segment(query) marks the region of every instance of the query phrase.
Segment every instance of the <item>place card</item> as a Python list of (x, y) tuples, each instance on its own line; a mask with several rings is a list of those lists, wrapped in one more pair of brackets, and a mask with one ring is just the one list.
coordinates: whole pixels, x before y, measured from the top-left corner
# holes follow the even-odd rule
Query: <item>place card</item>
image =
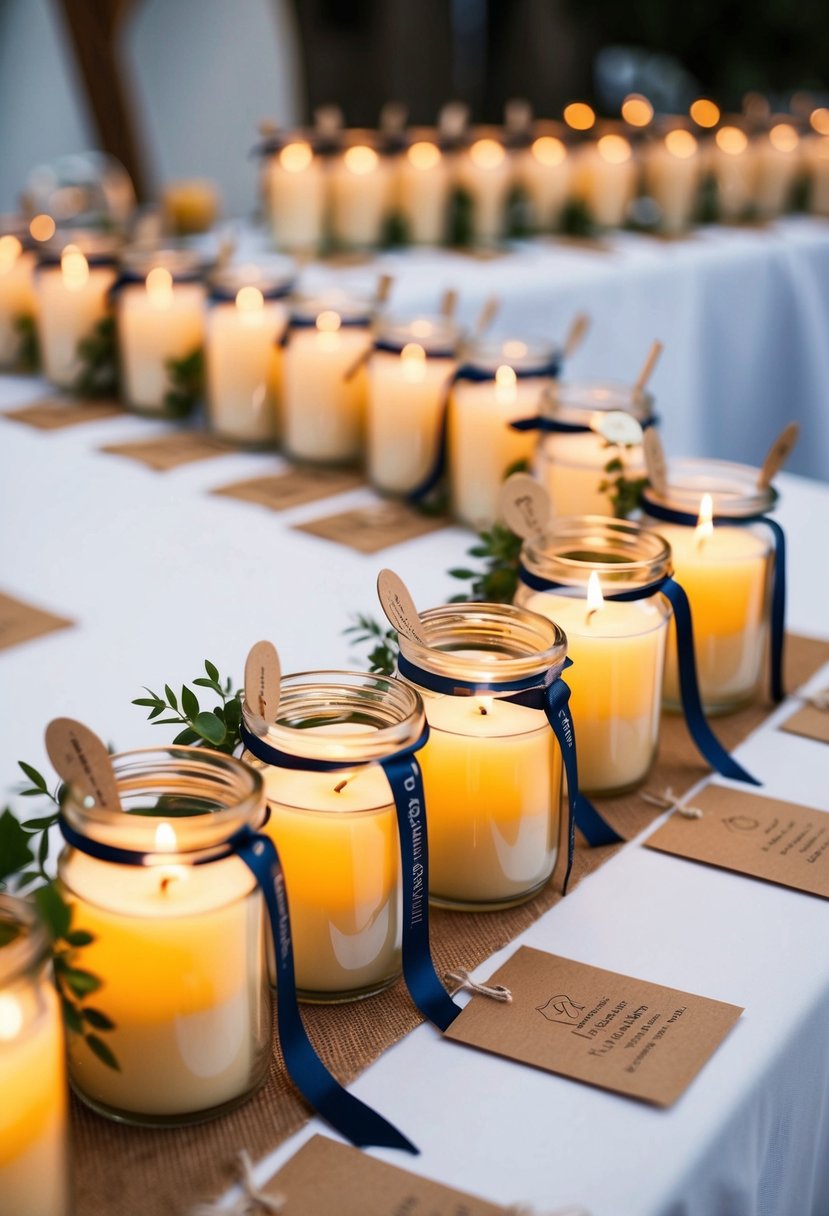
[(396, 1216), (504, 1216), (506, 1209), (373, 1158), (355, 1148), (315, 1134), (261, 1189), (261, 1193), (275, 1200), (281, 1200), (281, 1216)]
[(257, 504), (275, 511), (282, 511), (309, 502), (326, 498), (358, 488), (365, 484), (364, 476), (357, 471), (316, 468), (308, 468), (297, 466), (284, 473), (239, 481), (210, 491), (216, 495), (230, 497)]
[(373, 554), (392, 546), (448, 527), (449, 521), (444, 517), (424, 515), (403, 503), (388, 502), (325, 517), (303, 524), (295, 525), (296, 529), (352, 548), (364, 554)]
[(197, 432), (175, 431), (147, 440), (141, 440), (103, 446), (100, 450), (107, 453), (124, 456), (157, 471), (163, 472), (185, 464), (203, 460), (237, 450), (233, 445), (217, 437)]
[(700, 819), (690, 819), (675, 813), (644, 842), (647, 847), (768, 881), (829, 899), (829, 814), (816, 809), (712, 784), (693, 797), (693, 805), (703, 813)]
[(60, 617), (8, 595), (0, 593), (0, 650), (6, 649), (56, 630), (69, 627), (75, 623), (70, 620)]
[(510, 1004), (475, 995), (445, 1033), (448, 1038), (555, 1073), (663, 1107), (674, 1104), (744, 1012), (740, 1007), (629, 977), (523, 946), (485, 983), (507, 987), (513, 996)]
[(794, 734), (814, 740), (829, 743), (829, 709), (820, 709), (815, 706), (807, 704), (781, 723), (779, 729)]
[(3, 412), (5, 417), (40, 430), (55, 430), (90, 422), (98, 421), (126, 413), (123, 408), (116, 400), (91, 399), (68, 397), (45, 397), (18, 408)]

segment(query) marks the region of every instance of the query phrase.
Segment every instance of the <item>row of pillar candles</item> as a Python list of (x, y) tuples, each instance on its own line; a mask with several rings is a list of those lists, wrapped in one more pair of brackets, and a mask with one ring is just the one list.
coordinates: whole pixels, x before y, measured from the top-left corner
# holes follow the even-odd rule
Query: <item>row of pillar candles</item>
[[(776, 495), (755, 469), (713, 461), (688, 461), (669, 466), (668, 489), (652, 505), (684, 512), (703, 489), (706, 515), (696, 526), (587, 517), (557, 518), (525, 542), (521, 560), (534, 586), (522, 582), (515, 605), (455, 604), (427, 609), (400, 636), (401, 670), (395, 678), (330, 670), (284, 676), (263, 674), (260, 642), (250, 656), (243, 713), (246, 747), (239, 759), (187, 746), (123, 753), (112, 758), (117, 810), (73, 786), (62, 810), (75, 839), (61, 854), (58, 873), (77, 928), (93, 933), (94, 941), (78, 950), (78, 964), (104, 981), (95, 1002), (116, 1027), (105, 1037), (120, 1066), (111, 1070), (75, 1033), (68, 1036), (69, 1073), (78, 1095), (102, 1114), (140, 1124), (171, 1124), (212, 1118), (245, 1100), (264, 1080), (272, 1053), (268, 960), (260, 892), (238, 856), (209, 860), (242, 826), (261, 827), (276, 843), (284, 866), (298, 988), (304, 1000), (337, 1002), (370, 995), (397, 981), (400, 975), (401, 937), (399, 828), (382, 760), (412, 747), (419, 749), (428, 833), (429, 899), (450, 909), (488, 911), (529, 900), (552, 876), (559, 850), (563, 755), (543, 711), (500, 689), (547, 688), (571, 656), (568, 673), (581, 788), (590, 794), (616, 794), (641, 787), (657, 753), (663, 680), (666, 706), (677, 705), (676, 657), (665, 600), (656, 592), (629, 603), (606, 597), (651, 585), (673, 568), (692, 604), (700, 688), (708, 712), (728, 712), (756, 695), (769, 627), (769, 587), (774, 558), (759, 516), (774, 506)], [(66, 1216), (65, 1079), (59, 1008), (49, 982), (48, 948), (25, 903), (0, 896), (0, 1032), (1, 1141), (0, 1182), (6, 1208), (17, 1216)], [(131, 851), (142, 863), (129, 865), (88, 853), (85, 845)]]

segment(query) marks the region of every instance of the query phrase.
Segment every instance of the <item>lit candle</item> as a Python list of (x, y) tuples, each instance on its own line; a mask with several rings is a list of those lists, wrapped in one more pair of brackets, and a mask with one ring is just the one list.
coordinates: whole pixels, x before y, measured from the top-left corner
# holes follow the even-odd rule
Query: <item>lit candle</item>
[(802, 150), (797, 130), (790, 123), (780, 122), (771, 127), (767, 135), (757, 137), (754, 144), (754, 155), (756, 162), (755, 206), (758, 217), (762, 219), (773, 219), (788, 208), (796, 178), (802, 166)]
[(51, 980), (51, 950), (31, 908), (21, 900), (0, 895), (0, 1094), (0, 1205), (7, 1216), (67, 1216), (70, 1210), (67, 1165), (67, 1091), (63, 1026), (58, 998)]
[(573, 161), (563, 140), (553, 135), (539, 135), (529, 147), (515, 153), (515, 172), (528, 197), (531, 211), (531, 226), (536, 231), (549, 231), (558, 228), (566, 204), (573, 176)]
[(48, 379), (59, 388), (71, 388), (80, 370), (76, 351), (80, 341), (90, 336), (109, 311), (108, 293), (116, 278), (113, 265), (92, 265), (78, 245), (66, 244), (56, 265), (50, 260), (39, 264), (35, 278), (38, 330), (43, 368)]
[(384, 224), (392, 207), (395, 174), (391, 158), (380, 153), (366, 142), (356, 142), (332, 159), (329, 178), (331, 235), (337, 243), (348, 248), (374, 248), (382, 242)]
[(594, 223), (601, 228), (615, 228), (623, 225), (635, 191), (637, 170), (631, 145), (624, 136), (612, 132), (601, 136), (598, 140), (583, 145), (579, 150), (575, 189), (584, 202)]
[(456, 365), (454, 355), (459, 338), (458, 329), (448, 319), (421, 317), (409, 322), (387, 321), (378, 333), (379, 348), (373, 353), (368, 365), (367, 432), (367, 464), (371, 481), (380, 491), (405, 495), (419, 485), (433, 465), (437, 454), (440, 428), (450, 380)]
[(13, 369), (17, 363), (21, 345), (20, 322), (27, 320), (34, 322), (37, 307), (34, 280), (36, 256), (33, 251), (25, 249), (20, 239), (15, 235), (8, 233), (0, 237), (0, 368)]
[(658, 205), (660, 212), (660, 229), (673, 236), (684, 231), (692, 224), (701, 178), (701, 157), (697, 140), (691, 132), (681, 127), (667, 132), (663, 140), (650, 144), (645, 152), (644, 171), (647, 192)]
[(434, 139), (416, 138), (399, 159), (397, 166), (397, 205), (406, 225), (408, 238), (414, 243), (439, 245), (445, 242), (447, 235), (448, 214), (451, 185), (451, 173), (447, 157)]
[(316, 251), (322, 245), (325, 210), (326, 188), (326, 166), (324, 158), (315, 152), (310, 142), (305, 139), (294, 139), (274, 151), (267, 160), (265, 170), (265, 189), (273, 238), (276, 247), (283, 250), (310, 252)]
[(811, 212), (816, 215), (829, 216), (829, 136), (817, 136), (804, 141), (804, 156), (808, 170), (810, 182), (809, 203)]
[(311, 461), (345, 463), (356, 460), (363, 451), (367, 373), (363, 365), (347, 377), (361, 353), (366, 352), (371, 342), (371, 308), (366, 302), (333, 295), (329, 298), (307, 300), (299, 303), (293, 314), (283, 358), (283, 443), (294, 457)]
[(711, 167), (716, 181), (718, 205), (720, 217), (724, 222), (735, 222), (743, 219), (753, 204), (756, 184), (756, 161), (750, 150), (747, 136), (740, 128), (733, 126), (723, 126), (717, 130), (713, 146), (710, 150)]
[(484, 245), (495, 244), (504, 236), (507, 204), (513, 180), (513, 168), (511, 156), (500, 141), (490, 136), (474, 139), (468, 148), (458, 154), (456, 168), (456, 183), (470, 195), (472, 214), (472, 235), (474, 242)]

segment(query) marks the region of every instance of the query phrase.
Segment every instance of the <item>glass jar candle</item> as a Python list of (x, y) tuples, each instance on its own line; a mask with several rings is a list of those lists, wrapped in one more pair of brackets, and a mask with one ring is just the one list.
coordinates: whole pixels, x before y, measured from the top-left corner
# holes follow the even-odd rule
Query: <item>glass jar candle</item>
[(367, 376), (365, 366), (355, 364), (371, 345), (372, 305), (366, 300), (332, 292), (325, 296), (300, 298), (293, 307), (283, 353), (283, 444), (288, 453), (298, 459), (312, 462), (342, 464), (354, 463), (361, 456), (364, 441)]
[(645, 466), (641, 444), (627, 445), (610, 443), (599, 431), (603, 417), (612, 411), (623, 411), (643, 425), (653, 420), (654, 399), (650, 394), (618, 381), (587, 379), (553, 384), (543, 399), (541, 428), (546, 418), (553, 427), (560, 425), (562, 429), (543, 434), (538, 450), (537, 465), (540, 479), (546, 488), (555, 513), (562, 515), (615, 515), (621, 481), (645, 479)]
[(436, 460), (447, 396), (455, 368), (460, 335), (458, 327), (448, 318), (423, 316), (409, 320), (385, 318), (378, 327), (373, 353), (368, 365), (367, 428), (367, 460), (369, 476), (374, 486), (382, 492), (403, 495), (410, 493), (425, 479)]
[(536, 679), (541, 686), (551, 671), (558, 675), (565, 661), (566, 640), (561, 630), (544, 617), (513, 606), (471, 603), (442, 606), (420, 613), (419, 626), (427, 646), (401, 635), (401, 673), (422, 670), (428, 677), (439, 676), (451, 689), (453, 679), (481, 689), (471, 695), (467, 688), (437, 693), (413, 673), (404, 676), (422, 695), (431, 734), (421, 754), (429, 838), (429, 895), (433, 904), (476, 911), (509, 907), (529, 900), (550, 878), (558, 855), (562, 764), (559, 745), (543, 711), (509, 701), (515, 682)]
[(211, 429), (225, 438), (250, 446), (274, 445), (279, 435), (279, 404), (281, 396), (282, 350), (280, 343), (288, 321), (287, 297), (292, 289), (294, 264), (286, 262), (282, 267), (233, 266), (215, 275), (211, 280), (210, 303), (206, 318), (205, 361), (207, 413)]
[(453, 156), (436, 129), (425, 128), (410, 130), (408, 145), (397, 160), (395, 190), (396, 208), (404, 222), (407, 238), (414, 244), (441, 245), (447, 240), (452, 176)]
[[(708, 459), (669, 461), (667, 494), (663, 497), (648, 488), (643, 500), (644, 522), (667, 540), (671, 547), (676, 576), (686, 592), (692, 609), (695, 659), (701, 700), (707, 714), (727, 713), (752, 700), (758, 688), (769, 631), (773, 550), (770, 529), (761, 522), (740, 524), (773, 509), (777, 496), (773, 488), (757, 489), (757, 469), (734, 463)], [(664, 690), (665, 705), (673, 710), (681, 706), (675, 642), (672, 638), (668, 652)], [(704, 496), (710, 496), (711, 516), (699, 518)]]
[(78, 352), (79, 343), (93, 336), (97, 327), (110, 315), (110, 291), (116, 279), (116, 246), (112, 239), (81, 231), (63, 234), (39, 253), (35, 282), (37, 327), (43, 371), (47, 379), (56, 387), (68, 389), (73, 386), (81, 368)]
[(470, 203), (472, 243), (484, 246), (497, 244), (505, 235), (508, 201), (514, 178), (512, 155), (502, 141), (499, 128), (474, 128), (465, 147), (457, 153), (455, 167), (455, 184), (468, 195)]
[(35, 283), (36, 254), (29, 246), (23, 225), (14, 222), (6, 226), (0, 217), (0, 369), (12, 371), (18, 368), (24, 339), (24, 329), (34, 325), (37, 306)]
[[(283, 676), (276, 722), (267, 723), (244, 706), (245, 729), (290, 759), (294, 767), (264, 762), (245, 752), (245, 758), (262, 770), (271, 814), (265, 830), (272, 836), (282, 860), (292, 920), (298, 993), (308, 1001), (345, 1001), (372, 994), (394, 983), (401, 973), (401, 869), (397, 817), (390, 786), (380, 761), (419, 740), (424, 728), (423, 705), (413, 689), (387, 677), (335, 671), (322, 671)], [(311, 762), (336, 764), (336, 771), (314, 771)]]
[(670, 609), (659, 593), (629, 602), (616, 602), (604, 597), (646, 586), (671, 573), (671, 551), (662, 537), (632, 523), (591, 516), (555, 518), (539, 539), (524, 542), (521, 561), (526, 573), (516, 595), (516, 603), (550, 618), (567, 633), (568, 655), (574, 663), (567, 673), (573, 716), (578, 728), (579, 786), (594, 794), (616, 794), (638, 787), (645, 779), (655, 758), (659, 737), (660, 703)]
[(686, 127), (676, 126), (664, 133), (664, 137), (653, 138), (643, 146), (643, 165), (645, 190), (659, 208), (659, 230), (670, 237), (684, 233), (693, 223), (697, 205), (703, 170), (703, 158), (696, 136)]
[(757, 162), (746, 132), (739, 126), (726, 124), (718, 128), (708, 150), (708, 158), (710, 169), (716, 184), (717, 205), (720, 221), (734, 223), (745, 219), (753, 208), (757, 181)]
[(535, 444), (533, 433), (512, 430), (509, 423), (538, 413), (540, 399), (559, 371), (560, 354), (550, 343), (515, 339), (497, 341), (484, 339), (475, 343), (465, 355), (452, 389), (448, 415), (449, 478), (454, 512), (463, 521), (477, 530), (490, 525), (498, 518), (500, 488), (505, 477), (517, 463), (531, 461)]
[(11, 1216), (67, 1216), (70, 1211), (67, 1159), (67, 1092), (64, 1034), (58, 997), (52, 984), (51, 946), (31, 904), (0, 894), (0, 1094), (0, 1207)]
[(568, 149), (564, 124), (554, 123), (536, 123), (534, 130), (534, 137), (528, 146), (513, 153), (516, 178), (526, 193), (529, 205), (531, 228), (537, 232), (550, 232), (559, 228), (568, 199), (574, 172), (574, 157)]
[(320, 145), (316, 133), (298, 131), (270, 137), (262, 150), (263, 161), (262, 180), (266, 207), (274, 245), (280, 251), (307, 254), (319, 251), (324, 241), (327, 171), (326, 148)]
[(574, 179), (574, 191), (582, 200), (594, 224), (601, 229), (617, 228), (624, 225), (636, 189), (638, 168), (632, 145), (619, 128), (607, 123), (598, 138), (587, 140), (581, 144), (577, 152)]
[(756, 179), (754, 204), (757, 217), (767, 221), (775, 218), (789, 209), (796, 181), (804, 166), (803, 150), (797, 128), (789, 121), (773, 121), (768, 132), (755, 136), (753, 143), (753, 152), (756, 163)]
[(204, 749), (172, 747), (123, 753), (112, 758), (122, 811), (112, 813), (72, 789), (62, 811), (70, 829), (85, 841), (139, 855), (139, 864), (117, 864), (68, 845), (59, 858), (59, 877), (78, 924), (92, 932), (95, 941), (78, 952), (80, 966), (101, 977), (100, 1006), (116, 1025), (106, 1039), (119, 1064), (118, 1072), (107, 1066), (81, 1040), (69, 1042), (69, 1076), (78, 1095), (99, 1113), (124, 1122), (151, 1125), (193, 1124), (223, 1113), (245, 1101), (265, 1079), (271, 1055), (271, 1009), (262, 896), (247, 865), (223, 847), (242, 828), (258, 829), (265, 815), (262, 776), (236, 759)]
[(335, 245), (348, 249), (370, 249), (382, 244), (385, 224), (393, 208), (395, 175), (395, 159), (373, 131), (356, 130), (345, 133), (343, 149), (329, 160), (328, 192), (330, 232)]

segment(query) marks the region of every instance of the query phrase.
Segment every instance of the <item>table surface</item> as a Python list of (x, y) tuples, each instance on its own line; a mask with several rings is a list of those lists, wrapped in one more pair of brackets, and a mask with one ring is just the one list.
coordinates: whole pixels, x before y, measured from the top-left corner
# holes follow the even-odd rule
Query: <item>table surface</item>
[[(635, 840), (475, 974), (483, 979), (521, 942), (597, 965), (745, 1006), (743, 1019), (679, 1102), (666, 1112), (444, 1042), (432, 1028), (423, 1026), (388, 1052), (355, 1083), (353, 1090), (399, 1124), (423, 1149), (418, 1159), (378, 1152), (387, 1160), (501, 1203), (528, 1202), (542, 1211), (579, 1202), (594, 1216), (822, 1216), (829, 1210), (829, 1058), (825, 1030), (829, 1006), (829, 938), (825, 904), (817, 899), (647, 850)], [(79, 717), (120, 748), (150, 745), (169, 738), (128, 703), (143, 687), (193, 678), (206, 657), (239, 678), (250, 643), (265, 636), (277, 643), (286, 670), (356, 664), (341, 633), (355, 611), (375, 612), (374, 580), (381, 564), (398, 569), (423, 607), (440, 602), (457, 588), (444, 572), (461, 561), (471, 535), (452, 527), (370, 557), (293, 530), (295, 524), (375, 500), (365, 487), (278, 514), (207, 491), (282, 467), (278, 456), (233, 453), (158, 474), (98, 447), (165, 431), (164, 424), (126, 416), (45, 433), (8, 421), (0, 421), (0, 499), (6, 524), (0, 544), (0, 590), (73, 619), (78, 625), (0, 652), (7, 712), (0, 746), (6, 785), (15, 780), (17, 758), (45, 765), (42, 726), (55, 715)], [(829, 486), (781, 474), (779, 518), (790, 540), (790, 628), (826, 638), (829, 579), (824, 530), (829, 508)], [(827, 746), (774, 729), (793, 707), (789, 702), (736, 753), (763, 780), (765, 793), (829, 810)], [(0, 379), (0, 410), (20, 405), (45, 391), (37, 381)], [(314, 1120), (256, 1169), (263, 1180), (321, 1125)], [(829, 682), (826, 669), (812, 687)]]

